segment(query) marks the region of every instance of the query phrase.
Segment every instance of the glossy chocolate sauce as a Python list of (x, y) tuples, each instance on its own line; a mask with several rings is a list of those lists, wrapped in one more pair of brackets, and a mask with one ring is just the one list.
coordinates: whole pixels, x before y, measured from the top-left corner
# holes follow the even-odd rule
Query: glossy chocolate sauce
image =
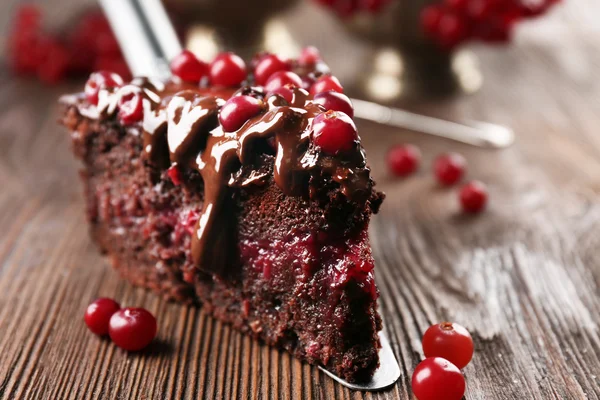
[[(220, 268), (215, 267), (215, 247), (224, 247), (223, 232), (235, 217), (230, 207), (235, 188), (266, 184), (270, 177), (259, 166), (259, 157), (266, 149), (274, 155), (273, 179), (286, 195), (312, 197), (316, 189), (313, 183), (328, 179), (337, 182), (342, 193), (352, 201), (362, 204), (368, 200), (373, 185), (361, 145), (357, 141), (353, 150), (347, 154), (331, 156), (323, 153), (311, 143), (312, 120), (315, 116), (325, 111), (321, 106), (312, 102), (307, 91), (296, 88), (291, 103), (278, 96), (263, 97), (262, 88), (243, 87), (236, 92), (232, 89), (219, 90), (198, 88), (198, 86), (172, 82), (164, 84), (146, 79), (135, 79), (129, 84), (117, 89), (109, 89), (100, 91), (98, 107), (79, 99), (76, 103), (81, 114), (92, 119), (114, 118), (119, 98), (133, 91), (143, 94), (144, 118), (141, 124), (143, 131), (143, 150), (149, 162), (162, 169), (174, 165), (182, 171), (196, 170), (201, 176), (204, 186), (204, 204), (192, 241), (192, 257), (199, 269), (209, 273), (220, 274)], [(219, 110), (230, 96), (250, 94), (265, 100), (265, 112), (247, 121), (237, 132), (228, 133), (223, 131), (218, 120)]]

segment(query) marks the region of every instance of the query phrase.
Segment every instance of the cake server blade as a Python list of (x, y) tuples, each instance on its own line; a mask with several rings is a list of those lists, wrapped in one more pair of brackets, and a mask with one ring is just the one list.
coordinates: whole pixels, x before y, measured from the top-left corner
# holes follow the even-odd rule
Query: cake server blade
[[(143, 76), (166, 79), (171, 75), (169, 65), (170, 60), (181, 52), (182, 48), (176, 35), (173, 27), (160, 0), (99, 0), (124, 54), (126, 60), (134, 76)], [(322, 368), (325, 373), (340, 383), (352, 389), (370, 391), (382, 390), (394, 384), (400, 378), (400, 369), (388, 340), (384, 333), (380, 331), (379, 335), (382, 348), (379, 350), (380, 364), (371, 381), (363, 384), (353, 384)]]

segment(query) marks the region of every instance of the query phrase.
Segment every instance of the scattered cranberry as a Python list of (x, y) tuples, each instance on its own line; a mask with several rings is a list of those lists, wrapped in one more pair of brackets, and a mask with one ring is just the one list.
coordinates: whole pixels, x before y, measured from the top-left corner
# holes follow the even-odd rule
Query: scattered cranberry
[(106, 298), (99, 298), (89, 305), (86, 310), (84, 317), (84, 320), (89, 329), (94, 333), (98, 335), (106, 335), (109, 330), (109, 322), (113, 314), (120, 309), (120, 305), (112, 299)]
[(471, 181), (461, 188), (459, 196), (460, 196), (460, 202), (464, 211), (471, 213), (477, 213), (483, 210), (486, 206), (488, 198), (488, 194), (486, 186), (482, 182), (476, 181)]
[(449, 361), (438, 357), (429, 357), (418, 364), (412, 376), (412, 388), (414, 393), (418, 400), (461, 400), (465, 392), (465, 380), (459, 369)]
[(257, 64), (254, 73), (255, 80), (258, 85), (264, 86), (269, 78), (275, 73), (279, 71), (286, 71), (290, 69), (290, 64), (278, 56), (273, 54), (269, 54), (264, 56), (263, 56)]
[(210, 66), (210, 73), (211, 83), (216, 86), (220, 86), (233, 87), (238, 86), (246, 79), (247, 73), (246, 66), (243, 60), (237, 55), (231, 52), (226, 52), (218, 55)]
[(184, 50), (171, 61), (170, 67), (173, 74), (184, 81), (197, 83), (204, 77), (208, 75), (209, 69), (209, 65), (197, 59), (197, 58), (190, 50)]
[(43, 82), (49, 84), (55, 84), (63, 80), (68, 72), (70, 58), (70, 54), (68, 48), (57, 40), (47, 40), (45, 44), (39, 46), (44, 48), (44, 54), (39, 57), (39, 63), (37, 66), (37, 77)]
[(232, 132), (236, 131), (243, 126), (243, 124), (251, 118), (259, 114), (263, 111), (264, 107), (263, 101), (247, 95), (242, 95), (230, 98), (221, 109), (219, 115), (219, 120), (225, 132)]
[(342, 112), (334, 111), (330, 110), (315, 117), (313, 121), (313, 142), (318, 146), (326, 153), (331, 154), (336, 154), (349, 151), (353, 148), (354, 144), (358, 139), (357, 129), (353, 121), (349, 116)]
[(109, 329), (109, 335), (113, 342), (119, 347), (128, 351), (137, 351), (146, 347), (155, 337), (157, 330), (157, 323), (155, 317), (149, 312), (142, 308), (125, 308), (118, 311), (110, 318)]
[(341, 84), (337, 78), (330, 75), (326, 75), (319, 78), (310, 88), (310, 92), (313, 96), (319, 93), (330, 91), (334, 91), (336, 92), (343, 93), (343, 88)]
[(296, 74), (292, 72), (288, 71), (280, 71), (273, 74), (267, 81), (265, 85), (265, 91), (269, 92), (273, 91), (279, 88), (287, 85), (297, 87), (302, 87), (302, 79)]
[(306, 46), (302, 51), (298, 59), (298, 64), (305, 66), (310, 66), (315, 64), (321, 60), (321, 56), (319, 51), (316, 47), (312, 46)]
[(345, 94), (332, 91), (320, 93), (314, 96), (313, 101), (318, 104), (322, 105), (326, 110), (330, 110), (339, 111), (347, 114), (350, 118), (354, 118), (354, 109), (351, 101)]
[(437, 35), (439, 24), (443, 14), (442, 6), (441, 8), (439, 5), (430, 5), (422, 10), (420, 18), (422, 27), (426, 34), (432, 36)]
[(87, 100), (92, 104), (97, 105), (98, 103), (98, 94), (101, 89), (109, 88), (113, 88), (121, 86), (123, 82), (122, 78), (118, 75), (114, 73), (106, 71), (100, 71), (91, 74), (86, 84), (84, 89)]
[(167, 174), (171, 180), (174, 185), (177, 186), (181, 184), (183, 180), (182, 179), (181, 172), (177, 165), (174, 164), (169, 167), (167, 171)]
[(448, 153), (437, 157), (434, 163), (434, 170), (437, 180), (444, 185), (453, 185), (462, 179), (467, 164), (465, 158), (461, 155), (457, 153)]
[(129, 93), (121, 97), (118, 104), (119, 108), (118, 116), (123, 125), (130, 125), (137, 122), (141, 121), (143, 118), (143, 98), (142, 94), (138, 92)]
[(428, 328), (424, 335), (422, 340), (423, 350), (426, 357), (441, 357), (453, 363), (457, 368), (462, 369), (471, 361), (473, 355), (474, 349), (473, 341), (468, 331), (462, 326), (455, 323), (447, 322), (434, 325)]
[(394, 176), (405, 177), (415, 172), (419, 166), (421, 159), (421, 152), (416, 146), (408, 144), (406, 145), (396, 145), (389, 150), (387, 154), (387, 162), (389, 170)]
[(275, 89), (267, 93), (267, 98), (272, 96), (275, 95), (279, 95), (289, 103), (291, 104), (293, 100), (294, 96), (294, 94), (293, 90), (294, 86), (289, 84)]

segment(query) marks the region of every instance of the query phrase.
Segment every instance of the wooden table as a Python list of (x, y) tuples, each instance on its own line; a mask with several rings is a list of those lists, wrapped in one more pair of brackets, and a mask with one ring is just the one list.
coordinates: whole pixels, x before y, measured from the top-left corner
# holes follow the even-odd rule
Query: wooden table
[[(56, 96), (81, 85), (45, 88), (34, 82), (14, 80), (4, 67), (0, 72), (0, 358), (0, 397), (10, 399), (227, 399), (232, 398), (411, 399), (410, 377), (422, 356), (420, 337), (429, 324), (447, 319), (466, 325), (475, 338), (476, 352), (473, 362), (464, 370), (469, 385), (466, 399), (600, 399), (600, 250), (600, 38), (571, 23), (567, 33), (540, 40), (527, 38), (504, 50), (479, 49), (485, 85), (474, 95), (408, 105), (419, 112), (455, 118), (470, 117), (512, 125), (519, 138), (513, 147), (500, 151), (488, 151), (430, 137), (364, 123), (359, 124), (375, 176), (388, 197), (381, 214), (374, 218), (371, 234), (377, 264), (376, 275), (381, 294), (380, 306), (394, 351), (401, 365), (402, 377), (393, 389), (378, 394), (351, 392), (308, 365), (258, 343), (207, 317), (201, 310), (166, 302), (119, 279), (88, 238), (75, 161), (69, 151), (69, 136), (57, 124)], [(128, 354), (89, 333), (82, 321), (83, 309), (97, 296), (115, 297), (123, 304), (144, 306), (157, 315), (160, 325), (157, 343), (145, 354)], [(469, 176), (488, 183), (491, 193), (490, 209), (478, 216), (464, 217), (458, 210), (456, 189), (440, 189), (433, 181), (430, 165), (433, 156), (448, 149), (463, 153), (469, 161)], [(417, 143), (425, 157), (418, 175), (405, 180), (393, 180), (386, 175), (383, 153), (391, 144), (400, 142)]]

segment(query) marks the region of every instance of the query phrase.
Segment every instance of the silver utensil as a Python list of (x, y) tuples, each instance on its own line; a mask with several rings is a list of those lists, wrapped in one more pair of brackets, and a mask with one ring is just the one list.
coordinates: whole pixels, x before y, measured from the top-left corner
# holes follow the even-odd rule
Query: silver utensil
[(359, 99), (351, 99), (354, 105), (356, 117), (378, 123), (424, 133), (480, 147), (497, 149), (508, 147), (514, 142), (515, 136), (513, 130), (507, 127), (486, 122), (468, 121), (462, 123), (454, 122), (417, 114), (396, 108), (392, 108)]
[[(168, 78), (170, 71), (168, 67), (170, 59), (181, 51), (181, 46), (177, 38), (160, 0), (99, 0), (112, 27), (123, 51), (126, 59), (134, 75), (162, 78)], [(371, 381), (361, 384), (352, 384), (322, 368), (329, 376), (344, 385), (352, 389), (369, 391), (382, 390), (394, 384), (400, 376), (400, 370), (388, 340), (384, 333), (380, 331), (381, 348), (379, 353), (380, 357), (380, 365)]]

